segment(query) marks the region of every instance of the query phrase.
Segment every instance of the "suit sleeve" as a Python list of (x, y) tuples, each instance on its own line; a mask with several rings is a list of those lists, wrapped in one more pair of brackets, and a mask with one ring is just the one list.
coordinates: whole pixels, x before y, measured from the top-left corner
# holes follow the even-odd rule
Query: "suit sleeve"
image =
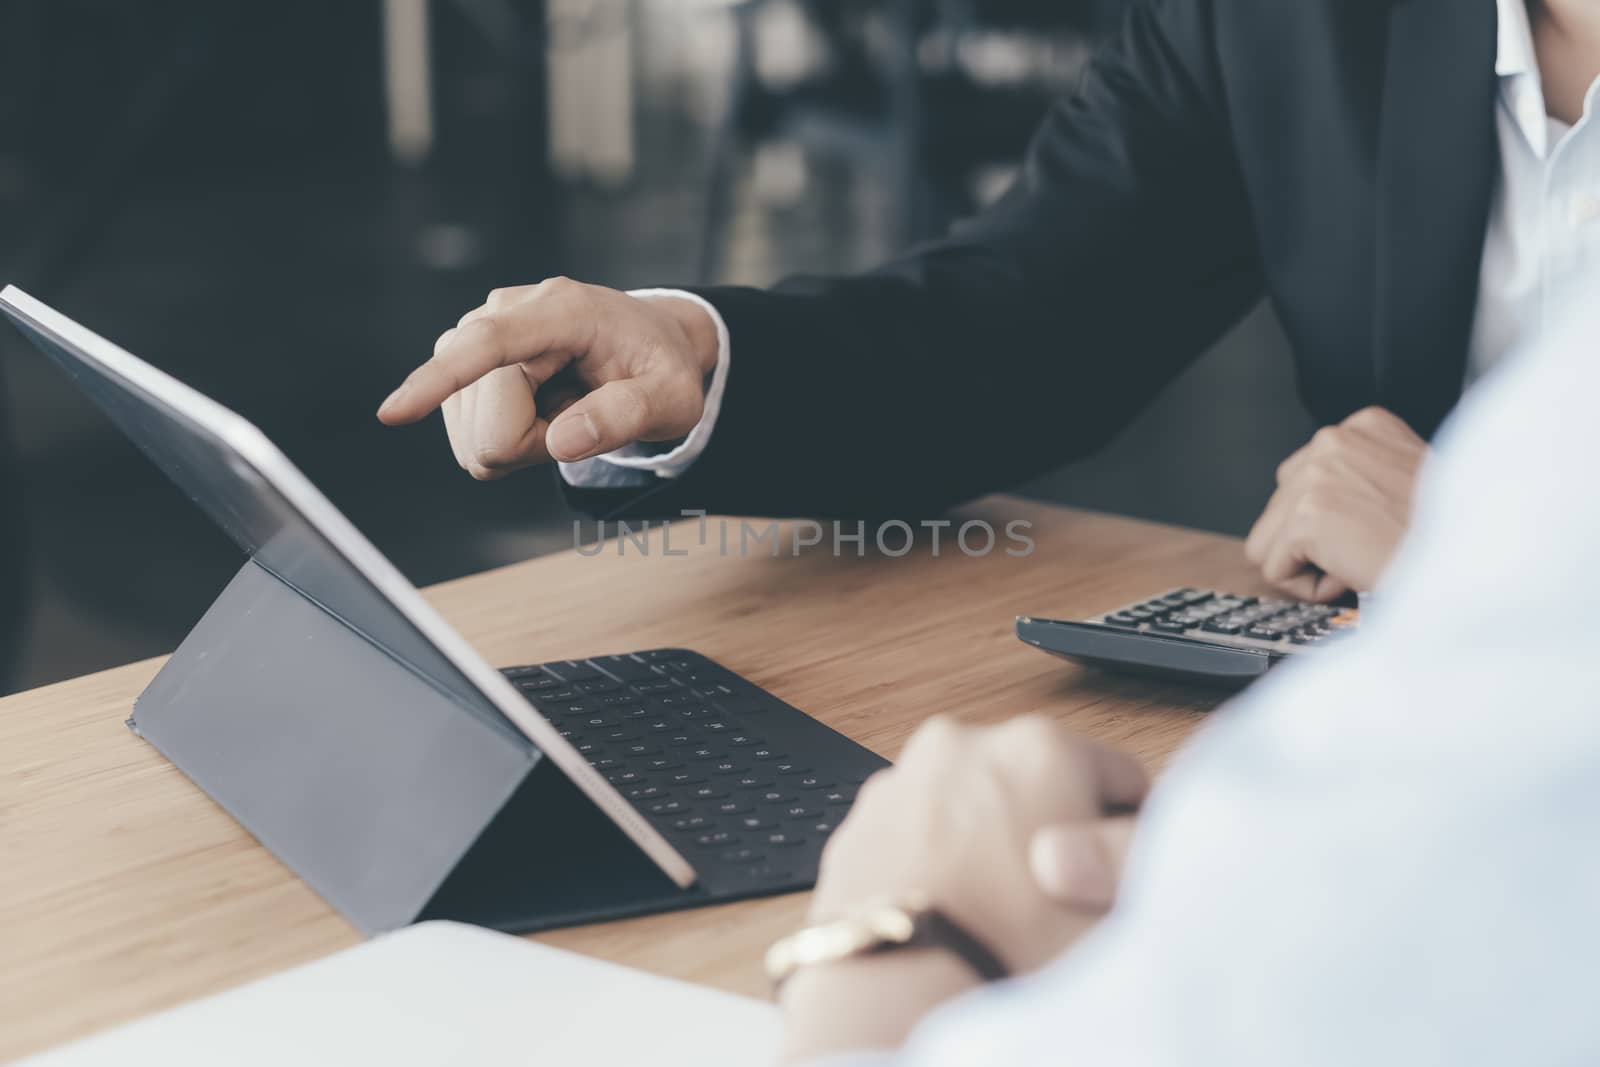
[(1006, 487), (1093, 451), (1106, 442), (1262, 295), (1255, 239), (1224, 108), (1208, 0), (1153, 0), (1135, 5), (1116, 38), (1093, 60), (1078, 91), (1054, 104), (1037, 133), (1014, 185), (996, 205), (938, 240), (868, 274), (790, 279), (769, 290), (730, 287), (697, 290), (717, 307), (727, 324), (734, 354), (720, 418), (705, 452), (685, 475), (639, 493), (569, 490), (576, 504), (594, 512), (635, 516), (695, 508), (736, 514), (875, 516), (932, 514), (956, 502)]

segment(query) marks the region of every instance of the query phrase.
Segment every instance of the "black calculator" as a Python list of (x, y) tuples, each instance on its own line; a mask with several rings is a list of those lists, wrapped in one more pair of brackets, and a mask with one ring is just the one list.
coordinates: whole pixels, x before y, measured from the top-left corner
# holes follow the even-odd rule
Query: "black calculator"
[(1244, 686), (1286, 658), (1356, 631), (1359, 621), (1358, 607), (1239, 595), (1211, 590), (1179, 588), (1077, 622), (1020, 615), (1016, 621), (1017, 636), (1026, 643), (1054, 655), (1112, 670), (1230, 686)]

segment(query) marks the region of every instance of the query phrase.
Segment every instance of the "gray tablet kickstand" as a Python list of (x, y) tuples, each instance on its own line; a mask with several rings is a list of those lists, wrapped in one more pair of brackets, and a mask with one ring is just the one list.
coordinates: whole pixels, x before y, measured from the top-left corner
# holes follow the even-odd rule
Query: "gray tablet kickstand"
[(137, 701), (129, 724), (364, 933), (377, 933), (427, 917), (459, 918), (507, 929), (531, 929), (684, 905), (696, 894), (677, 889), (537, 748), (490, 726), (262, 567), (247, 562)]

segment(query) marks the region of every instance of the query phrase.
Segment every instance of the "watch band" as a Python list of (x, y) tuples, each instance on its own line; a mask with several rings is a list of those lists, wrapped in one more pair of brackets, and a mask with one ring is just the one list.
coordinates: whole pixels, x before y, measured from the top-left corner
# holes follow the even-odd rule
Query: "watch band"
[(1009, 977), (1009, 970), (997, 956), (979, 939), (939, 910), (930, 908), (923, 914), (918, 937), (913, 943), (940, 947), (951, 951), (961, 959), (986, 983)]
[(848, 917), (808, 927), (775, 943), (766, 955), (766, 972), (776, 988), (802, 967), (911, 948), (940, 948), (953, 953), (985, 982), (1007, 977), (1010, 970), (981, 940), (918, 894), (900, 900), (879, 902), (865, 907)]

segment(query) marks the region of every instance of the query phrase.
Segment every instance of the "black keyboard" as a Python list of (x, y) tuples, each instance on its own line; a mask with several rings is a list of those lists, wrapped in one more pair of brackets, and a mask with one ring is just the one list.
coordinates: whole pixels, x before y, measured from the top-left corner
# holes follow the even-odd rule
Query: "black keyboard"
[(1016, 620), (1018, 638), (1049, 653), (1110, 669), (1231, 685), (1244, 685), (1290, 655), (1355, 631), (1359, 622), (1359, 608), (1233, 594), (1182, 587), (1081, 621), (1066, 621), (1023, 616)]
[(692, 862), (703, 886), (720, 895), (804, 889), (814, 883), (823, 844), (847, 812), (862, 782), (888, 762), (699, 654), (678, 648), (504, 669), (504, 673), (577, 750)]

